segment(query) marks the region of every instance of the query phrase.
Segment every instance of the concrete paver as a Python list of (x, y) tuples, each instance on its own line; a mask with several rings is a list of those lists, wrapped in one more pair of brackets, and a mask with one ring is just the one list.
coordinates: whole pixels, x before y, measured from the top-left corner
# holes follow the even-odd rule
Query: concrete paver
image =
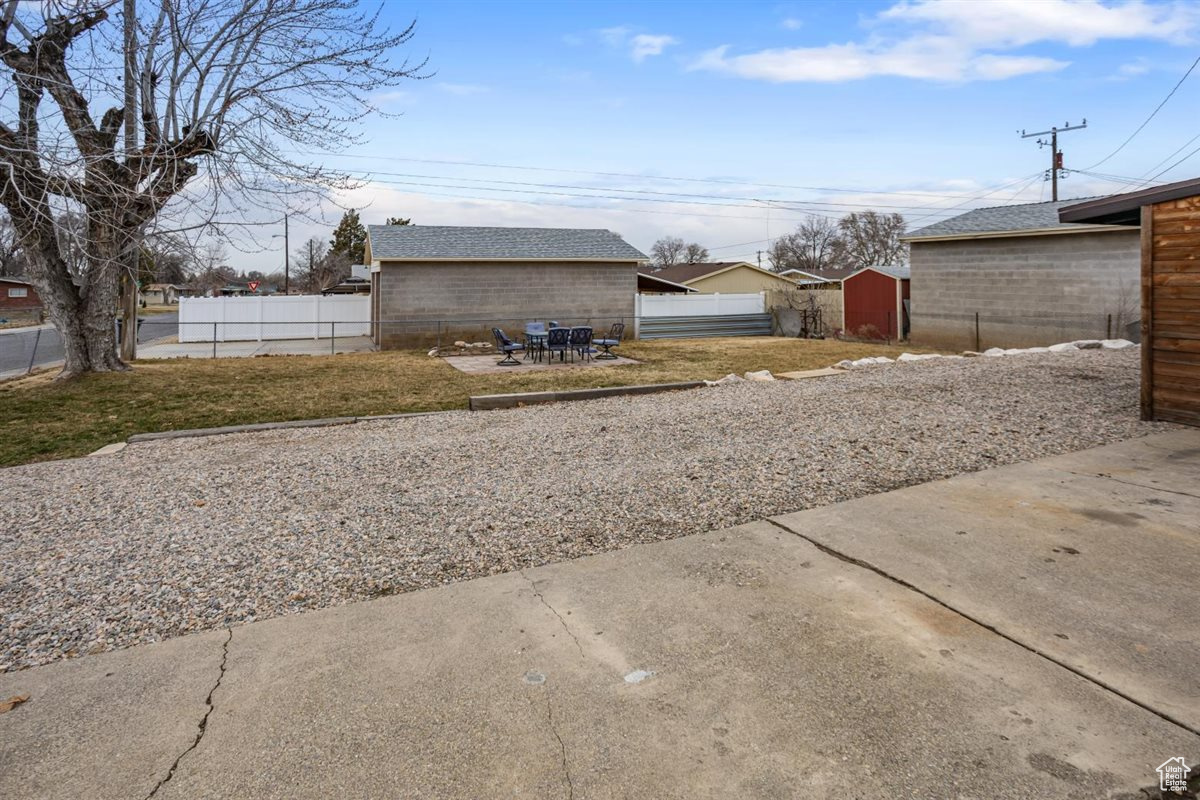
[(1183, 430), (947, 480), (775, 518), (778, 522), (849, 557), (864, 560), (1131, 697), (1200, 730), (1200, 595), (1189, 585), (1200, 572), (1200, 430)]

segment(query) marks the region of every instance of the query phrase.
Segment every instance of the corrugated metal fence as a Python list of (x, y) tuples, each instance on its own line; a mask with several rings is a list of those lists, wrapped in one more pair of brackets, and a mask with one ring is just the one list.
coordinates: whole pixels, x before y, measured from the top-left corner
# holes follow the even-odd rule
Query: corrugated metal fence
[(636, 304), (637, 338), (641, 339), (768, 335), (772, 332), (771, 316), (766, 311), (765, 293), (732, 294), (638, 295)]

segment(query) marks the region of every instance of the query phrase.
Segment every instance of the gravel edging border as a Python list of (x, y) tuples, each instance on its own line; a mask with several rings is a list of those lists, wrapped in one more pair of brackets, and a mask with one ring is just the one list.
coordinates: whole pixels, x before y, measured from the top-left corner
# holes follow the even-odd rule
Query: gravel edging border
[(469, 410), (474, 411), (508, 409), (529, 405), (569, 401), (596, 399), (613, 396), (632, 395), (642, 395), (663, 392), (694, 389), (706, 386), (704, 381), (681, 382), (559, 391), (535, 392), (473, 396), (469, 397)]

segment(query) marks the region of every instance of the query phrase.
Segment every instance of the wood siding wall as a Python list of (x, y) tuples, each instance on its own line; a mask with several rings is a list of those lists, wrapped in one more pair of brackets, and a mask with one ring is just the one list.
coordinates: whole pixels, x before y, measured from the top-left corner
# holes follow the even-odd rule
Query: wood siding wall
[(1200, 426), (1200, 197), (1194, 196), (1142, 208), (1143, 353), (1142, 404), (1143, 418), (1171, 421)]

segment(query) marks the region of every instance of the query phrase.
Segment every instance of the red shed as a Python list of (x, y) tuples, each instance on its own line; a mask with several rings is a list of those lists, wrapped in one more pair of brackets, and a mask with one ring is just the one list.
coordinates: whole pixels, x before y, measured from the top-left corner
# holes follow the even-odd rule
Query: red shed
[(843, 315), (843, 328), (847, 335), (863, 338), (883, 338), (894, 340), (906, 338), (909, 330), (908, 302), (910, 294), (909, 268), (905, 266), (873, 266), (861, 269), (842, 279)]

